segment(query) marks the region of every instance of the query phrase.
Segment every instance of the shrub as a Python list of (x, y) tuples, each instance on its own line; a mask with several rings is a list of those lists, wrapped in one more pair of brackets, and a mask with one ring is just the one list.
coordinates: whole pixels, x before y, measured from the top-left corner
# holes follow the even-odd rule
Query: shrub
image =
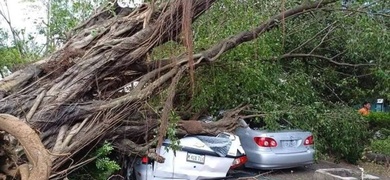
[(380, 129), (382, 128), (386, 129), (390, 129), (390, 113), (382, 112), (372, 112), (366, 117), (369, 122), (370, 126), (370, 129), (375, 131)]
[(351, 163), (355, 163), (359, 160), (364, 149), (369, 142), (369, 133), (367, 120), (358, 114), (354, 109), (340, 105), (328, 107), (322, 104), (318, 104), (307, 107), (295, 112), (297, 115), (290, 115), (294, 119), (289, 119), (289, 121), (299, 128), (309, 130), (315, 135), (315, 148), (319, 154), (325, 154), (334, 156), (338, 162), (341, 159)]
[(373, 140), (371, 143), (371, 149), (374, 153), (378, 153), (390, 156), (390, 138), (385, 138), (387, 139), (379, 140)]
[(317, 149), (321, 152), (327, 152), (335, 156), (336, 160), (343, 159), (351, 163), (356, 163), (360, 158), (365, 146), (368, 141), (368, 134), (367, 125), (366, 121), (361, 118), (350, 118), (347, 113), (344, 118), (328, 118), (320, 120), (315, 127), (315, 132), (317, 136), (317, 141), (316, 145)]

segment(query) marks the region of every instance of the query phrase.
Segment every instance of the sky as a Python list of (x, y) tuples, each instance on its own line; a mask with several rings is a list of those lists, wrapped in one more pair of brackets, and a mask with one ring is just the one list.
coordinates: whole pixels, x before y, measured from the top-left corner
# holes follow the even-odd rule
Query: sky
[[(44, 44), (46, 38), (42, 35), (38, 35), (37, 26), (36, 22), (41, 22), (46, 20), (45, 9), (43, 5), (42, 0), (37, 0), (34, 2), (26, 2), (26, 0), (0, 0), (0, 11), (4, 12), (8, 17), (8, 11), (11, 21), (13, 27), (18, 30), (25, 29), (26, 34), (31, 34), (35, 37), (35, 41), (39, 44)], [(121, 6), (133, 7), (143, 3), (143, 0), (119, 0)], [(9, 31), (9, 27), (4, 18), (0, 16), (0, 28)], [(11, 39), (9, 39), (9, 44), (11, 43)], [(0, 81), (2, 78), (0, 75)]]
[[(44, 8), (38, 3), (21, 2), (23, 1), (21, 0), (0, 0), (0, 11), (4, 12), (8, 18), (8, 12), (9, 10), (9, 15), (11, 20), (12, 26), (17, 29), (26, 29), (26, 33), (38, 34), (37, 33), (34, 22), (36, 20), (42, 20), (44, 16)], [(8, 31), (9, 31), (9, 27), (3, 17), (0, 17), (0, 28), (4, 29)], [(43, 37), (36, 36), (38, 40), (41, 39), (43, 43)], [(10, 73), (7, 67), (3, 67), (9, 72), (5, 74), (10, 74)], [(5, 5), (5, 1), (6, 2), (8, 6), (8, 11)], [(0, 76), (0, 81), (3, 77)], [(9, 44), (11, 41), (10, 39)]]
[[(42, 35), (38, 35), (37, 26), (35, 22), (41, 23), (42, 21), (46, 21), (46, 10), (42, 2), (44, 0), (35, 0), (35, 2), (25, 2), (28, 0), (0, 0), (0, 10), (3, 12), (7, 12), (7, 10), (4, 2), (7, 2), (10, 15), (11, 22), (14, 28), (19, 29), (25, 29), (27, 34), (33, 34), (37, 41), (43, 43), (45, 39)], [(144, 0), (118, 0), (118, 4), (123, 7), (127, 6), (128, 7), (134, 7), (142, 4)], [(1, 16), (0, 18), (0, 28), (10, 30), (7, 24)]]
[[(7, 12), (7, 10), (4, 1), (7, 1), (10, 16), (11, 22), (15, 28), (20, 29), (21, 29), (25, 28), (27, 32), (34, 32), (36, 28), (35, 27), (34, 21), (41, 21), (44, 19), (45, 15), (45, 10), (40, 0), (35, 3), (28, 2), (24, 2), (21, 0), (0, 0), (0, 7), (3, 12)], [(0, 20), (0, 27), (5, 28), (9, 29), (6, 23), (2, 17)]]

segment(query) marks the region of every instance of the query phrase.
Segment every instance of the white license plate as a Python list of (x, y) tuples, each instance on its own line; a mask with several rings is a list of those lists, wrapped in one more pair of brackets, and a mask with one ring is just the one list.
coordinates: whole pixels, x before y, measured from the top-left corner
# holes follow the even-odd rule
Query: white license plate
[(193, 162), (195, 163), (204, 164), (205, 162), (205, 155), (200, 155), (191, 153), (187, 153), (187, 158), (185, 159), (189, 162)]
[(296, 147), (297, 143), (297, 141), (295, 140), (289, 140), (287, 141), (282, 141), (282, 146), (286, 148), (292, 148)]

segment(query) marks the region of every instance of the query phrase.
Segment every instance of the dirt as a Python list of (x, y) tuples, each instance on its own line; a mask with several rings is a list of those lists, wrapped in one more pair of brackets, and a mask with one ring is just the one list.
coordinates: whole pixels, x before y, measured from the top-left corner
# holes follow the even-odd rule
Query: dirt
[(364, 162), (357, 164), (359, 165), (354, 165), (342, 162), (340, 163), (334, 163), (329, 160), (321, 160), (317, 163), (309, 166), (289, 169), (269, 171), (263, 171), (251, 169), (245, 169), (237, 170), (232, 173), (232, 179), (247, 179), (270, 180), (312, 180), (315, 172), (317, 169), (336, 168), (346, 168), (354, 170), (360, 172), (359, 166), (364, 169), (365, 173), (380, 177), (381, 180), (390, 180), (390, 166), (386, 165), (381, 165), (372, 163)]

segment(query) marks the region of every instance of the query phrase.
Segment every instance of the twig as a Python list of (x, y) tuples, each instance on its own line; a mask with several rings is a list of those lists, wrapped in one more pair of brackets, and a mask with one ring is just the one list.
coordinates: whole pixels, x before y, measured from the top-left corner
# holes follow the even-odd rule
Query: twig
[[(342, 75), (346, 76), (359, 78), (369, 76), (373, 74), (373, 73), (362, 74), (358, 75), (350, 74), (338, 71), (333, 71), (335, 72)], [(310, 63), (308, 63), (308, 64), (313, 66), (318, 69), (322, 71), (325, 71), (324, 68), (321, 67), (316, 64)]]
[(288, 54), (290, 54), (299, 49), (310, 42), (317, 37), (323, 32), (335, 24), (338, 21), (335, 21), (331, 24), (330, 24), (321, 30), (309, 39), (305, 41), (305, 42), (301, 44), (297, 47), (289, 52)]
[(382, 13), (375, 12), (371, 12), (360, 10), (362, 8), (356, 9), (358, 10), (352, 9), (341, 9), (329, 8), (327, 9), (323, 9), (326, 11), (343, 11), (358, 13), (371, 15), (380, 16), (386, 17), (390, 17), (390, 14)]
[(306, 54), (299, 53), (295, 54), (285, 54), (280, 57), (279, 58), (279, 59), (290, 58), (296, 58), (311, 57), (326, 60), (334, 64), (342, 66), (349, 66), (353, 67), (366, 66), (374, 66), (377, 64), (354, 64), (339, 62), (336, 61), (331, 58), (329, 58), (325, 56), (314, 54)]
[(341, 52), (332, 57), (331, 59), (333, 59), (345, 53), (347, 50), (345, 50)]
[(329, 28), (327, 33), (323, 36), (320, 42), (321, 43), (317, 43), (319, 44), (313, 48), (310, 52), (309, 54), (311, 54), (321, 45), (322, 45), (326, 37), (328, 37), (328, 36), (330, 33), (331, 32), (336, 28), (332, 26), (332, 27)]
[(334, 90), (335, 89), (333, 89), (330, 87), (328, 87), (330, 86), (325, 83), (324, 84), (326, 88), (327, 86), (327, 89), (331, 91), (333, 95), (334, 94), (337, 98), (338, 100), (344, 103), (346, 102), (342, 100), (339, 96)]
[(119, 180), (119, 178), (122, 180), (126, 179), (122, 176), (117, 174), (113, 175), (112, 175), (106, 180), (116, 179), (114, 180)]
[(264, 117), (267, 115), (265, 114), (252, 114), (254, 115), (250, 115), (239, 117), (242, 119), (247, 119), (257, 117)]

